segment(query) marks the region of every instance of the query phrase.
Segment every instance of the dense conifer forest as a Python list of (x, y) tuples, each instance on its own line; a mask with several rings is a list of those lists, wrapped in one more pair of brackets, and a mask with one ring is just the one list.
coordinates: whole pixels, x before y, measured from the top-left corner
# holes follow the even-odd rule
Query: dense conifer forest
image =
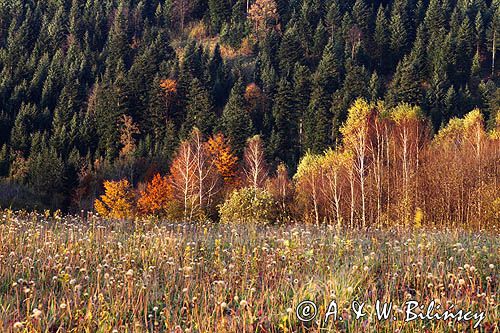
[[(422, 204), (412, 198), (415, 169), (425, 157), (426, 190), (431, 191), (433, 177), (442, 177), (447, 171), (434, 165), (463, 161), (463, 157), (488, 155), (476, 165), (478, 184), (494, 198), (498, 196), (498, 186), (483, 187), (498, 178), (498, 139), (491, 137), (483, 150), (462, 150), (448, 159), (431, 162), (439, 153), (436, 146), (419, 156), (419, 148), (399, 159), (383, 155), (406, 145), (379, 134), (377, 125), (375, 138), (384, 140), (363, 157), (365, 144), (357, 144), (359, 124), (377, 110), (371, 124), (383, 124), (382, 119), (392, 119), (398, 126), (393, 138), (402, 138), (398, 131), (418, 122), (427, 130), (411, 134), (417, 147), (423, 147), (436, 132), (440, 143), (451, 149), (444, 137), (458, 127), (469, 131), (477, 121), (487, 131), (498, 131), (500, 98), (497, 43), (500, 33), (500, 2), (494, 0), (63, 0), (0, 0), (0, 206), (58, 208), (65, 210), (91, 209), (103, 191), (104, 180), (124, 180), (122, 188), (129, 186), (142, 190), (143, 206), (161, 205), (161, 193), (147, 200), (147, 194), (163, 186), (168, 193), (184, 193), (175, 172), (193, 151), (198, 156), (199, 207), (223, 201), (229, 191), (248, 181), (254, 190), (265, 187), (260, 162), (265, 163), (272, 185), (263, 197), (288, 186), (290, 176), (302, 193), (316, 193), (305, 165), (311, 166), (319, 155), (340, 154), (340, 145), (354, 153), (354, 172), (346, 171), (345, 204), (344, 221), (358, 219), (362, 225), (383, 215), (386, 194), (394, 191), (385, 185), (383, 172), (401, 164), (402, 176), (394, 176), (404, 202), (394, 212), (410, 220)], [(301, 201), (313, 220), (334, 219), (342, 210), (340, 196), (335, 193), (322, 207), (337, 207), (330, 212), (318, 210), (318, 202)], [(452, 209), (445, 203), (428, 204), (451, 209), (438, 214), (444, 221), (451, 215), (466, 219), (471, 201), (476, 212), (484, 212), (483, 200), (473, 196)], [(226, 189), (201, 193), (202, 181), (213, 191), (221, 181), (200, 166), (202, 158), (215, 165)], [(372, 205), (371, 214), (365, 210), (365, 194)], [(437, 185), (427, 198), (446, 190)], [(109, 189), (121, 183), (105, 183)], [(285, 195), (277, 196), (285, 207)], [(180, 210), (187, 214), (186, 200)]]

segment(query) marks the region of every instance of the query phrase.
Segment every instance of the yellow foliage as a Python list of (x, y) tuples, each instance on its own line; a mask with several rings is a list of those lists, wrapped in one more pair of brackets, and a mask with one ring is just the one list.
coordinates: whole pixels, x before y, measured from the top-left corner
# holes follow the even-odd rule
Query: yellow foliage
[(415, 214), (414, 221), (414, 227), (418, 229), (422, 227), (422, 222), (424, 215), (422, 209), (417, 207)]
[(128, 180), (122, 180), (118, 181), (104, 181), (105, 194), (99, 199), (96, 199), (94, 205), (97, 212), (100, 215), (104, 217), (119, 219), (125, 219), (133, 217), (134, 213), (134, 194), (131, 186)]
[(322, 157), (321, 155), (314, 154), (307, 152), (301, 160), (298, 166), (296, 174), (294, 176), (294, 180), (299, 181), (306, 176), (314, 172), (318, 172), (321, 165)]
[(346, 150), (342, 151), (329, 148), (324, 154), (320, 160), (321, 167), (325, 169), (332, 171), (337, 171), (344, 167), (349, 165), (352, 159), (352, 152)]
[(421, 107), (413, 106), (407, 103), (401, 103), (392, 109), (390, 113), (392, 119), (398, 124), (405, 121), (412, 120), (419, 120), (423, 118), (423, 114), (420, 108)]
[(479, 109), (474, 109), (462, 118), (452, 118), (447, 125), (447, 126), (440, 130), (436, 136), (435, 141), (438, 142), (442, 142), (446, 140), (456, 140), (461, 138), (471, 132), (470, 131), (479, 126), (484, 133), (484, 118)]
[(368, 132), (368, 124), (370, 115), (372, 111), (376, 109), (376, 105), (373, 103), (368, 103), (364, 98), (358, 98), (348, 110), (348, 117), (345, 123), (340, 130), (344, 137), (344, 141), (347, 146), (354, 144), (354, 146), (359, 139), (359, 135)]
[(199, 21), (195, 23), (194, 23), (190, 29), (189, 34), (189, 38), (192, 39), (197, 40), (201, 40), (207, 37), (208, 35), (208, 30), (204, 22), (203, 21)]

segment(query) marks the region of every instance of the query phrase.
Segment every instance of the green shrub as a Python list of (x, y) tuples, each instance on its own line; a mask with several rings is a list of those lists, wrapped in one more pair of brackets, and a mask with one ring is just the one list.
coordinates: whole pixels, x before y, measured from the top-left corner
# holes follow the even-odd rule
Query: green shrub
[(253, 188), (245, 188), (234, 191), (220, 208), (221, 223), (246, 224), (252, 223), (261, 224), (267, 224), (274, 223), (278, 218), (279, 211), (277, 202), (273, 198), (270, 193), (264, 190), (256, 190)]

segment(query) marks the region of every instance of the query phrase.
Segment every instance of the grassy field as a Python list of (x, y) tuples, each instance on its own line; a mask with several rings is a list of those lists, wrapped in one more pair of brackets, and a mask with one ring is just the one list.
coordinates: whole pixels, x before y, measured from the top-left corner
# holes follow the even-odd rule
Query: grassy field
[[(260, 227), (234, 227), (215, 224), (173, 224), (152, 221), (138, 222), (112, 222), (93, 217), (60, 217), (47, 214), (3, 212), (0, 217), (0, 331), (47, 332), (325, 332), (460, 332), (473, 331), (474, 321), (417, 320), (405, 323), (404, 303), (412, 299), (427, 305), (433, 300), (444, 308), (461, 309), (485, 313), (480, 328), (480, 332), (498, 332), (499, 308), (498, 304), (500, 255), (500, 240), (498, 231), (478, 232), (426, 230), (414, 231), (396, 228), (388, 231), (338, 231), (332, 228), (301, 225)], [(314, 320), (304, 324), (297, 319), (296, 307), (303, 300), (315, 301), (319, 312)], [(376, 317), (375, 301), (392, 302), (395, 320), (378, 321)], [(337, 302), (339, 319), (324, 321), (326, 309), (333, 299)], [(350, 304), (355, 300), (364, 304), (365, 317), (356, 319)]]

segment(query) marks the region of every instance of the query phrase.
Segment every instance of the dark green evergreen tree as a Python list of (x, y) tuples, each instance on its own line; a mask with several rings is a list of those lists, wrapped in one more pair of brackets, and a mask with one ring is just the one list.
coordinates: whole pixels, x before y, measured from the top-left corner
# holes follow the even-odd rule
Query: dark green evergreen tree
[(208, 0), (209, 13), (210, 19), (210, 26), (212, 34), (216, 34), (220, 31), (222, 24), (230, 13), (229, 8), (229, 3), (225, 0)]
[(422, 102), (423, 94), (421, 84), (418, 79), (419, 74), (416, 70), (414, 65), (409, 57), (405, 56), (402, 61), (398, 64), (395, 75), (391, 82), (386, 95), (386, 100), (390, 106), (394, 106), (402, 102), (418, 105)]
[(234, 150), (237, 155), (242, 156), (243, 150), (245, 146), (247, 138), (254, 132), (251, 119), (245, 106), (245, 101), (243, 97), (244, 89), (241, 79), (238, 79), (234, 85), (231, 91), (228, 102), (223, 110), (222, 119), (222, 128), (224, 133), (229, 139)]
[(278, 162), (285, 162), (289, 169), (295, 169), (297, 165), (299, 156), (299, 141), (298, 116), (296, 106), (296, 101), (292, 84), (287, 79), (281, 79), (278, 86), (273, 108), (273, 116), (274, 122), (269, 144), (270, 155)]
[(188, 138), (194, 127), (198, 128), (205, 137), (211, 135), (216, 124), (216, 116), (213, 109), (208, 91), (203, 86), (199, 80), (195, 78), (192, 80), (190, 89), (187, 96), (186, 119), (182, 126), (181, 133), (181, 138)]

